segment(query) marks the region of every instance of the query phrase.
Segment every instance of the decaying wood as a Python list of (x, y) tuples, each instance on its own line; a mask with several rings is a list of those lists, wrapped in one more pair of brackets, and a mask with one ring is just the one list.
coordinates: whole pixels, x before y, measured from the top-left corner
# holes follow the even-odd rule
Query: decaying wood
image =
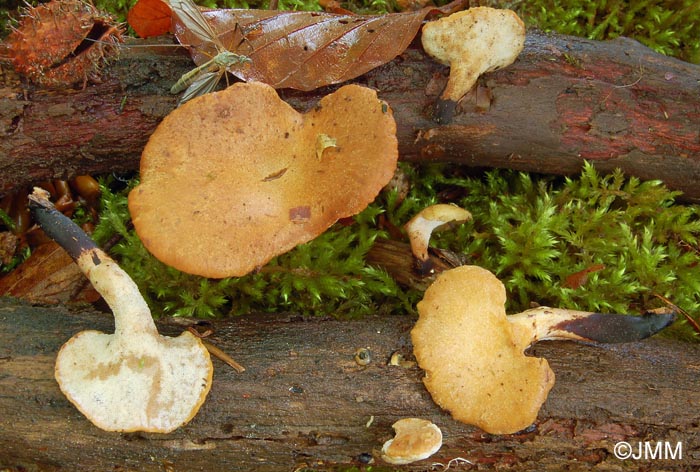
[[(584, 159), (594, 161), (603, 172), (620, 166), (626, 173), (644, 178), (663, 179), (668, 186), (684, 191), (688, 200), (700, 202), (700, 82), (700, 67), (659, 55), (629, 39), (602, 42), (530, 32), (522, 55), (514, 65), (481, 78), (476, 101), (469, 96), (462, 101), (462, 110), (449, 125), (438, 126), (432, 118), (432, 106), (446, 80), (448, 69), (427, 57), (419, 48), (411, 48), (393, 61), (355, 80), (376, 89), (393, 108), (398, 126), (401, 159), (419, 162), (456, 162), (471, 166), (501, 167), (549, 173), (566, 174), (578, 172)], [(105, 71), (103, 82), (78, 90), (40, 90), (10, 82), (0, 93), (0, 121), (4, 138), (0, 142), (0, 193), (44, 179), (63, 178), (83, 173), (103, 173), (137, 168), (141, 150), (156, 125), (177, 103), (168, 91), (175, 80), (193, 65), (184, 51), (165, 47), (142, 49), (130, 43)], [(283, 89), (281, 95), (300, 111), (308, 109), (335, 87), (327, 87), (308, 94)]]
[[(490, 436), (453, 420), (433, 403), (420, 381), (422, 374), (418, 367), (387, 366), (387, 361), (396, 350), (411, 359), (410, 332), (412, 317), (373, 317), (360, 321), (304, 320), (289, 316), (252, 316), (211, 323), (215, 333), (208, 339), (244, 365), (247, 371), (240, 374), (215, 359), (214, 383), (207, 401), (191, 423), (169, 435), (108, 433), (95, 428), (62, 396), (53, 377), (53, 365), (60, 345), (81, 329), (113, 330), (112, 315), (88, 311), (70, 312), (64, 308), (33, 307), (8, 299), (0, 299), (0, 470), (173, 470), (290, 471), (305, 467), (311, 470), (338, 470), (335, 465), (360, 466), (372, 456), (380, 466), (377, 451), (392, 435), (391, 424), (402, 417), (414, 416), (430, 419), (442, 428), (446, 443), (434, 457), (401, 470), (439, 470), (452, 459), (465, 458), (474, 464), (452, 462), (452, 471), (492, 468), (515, 470), (693, 470), (700, 467), (700, 346), (660, 339), (620, 345), (594, 346), (569, 343), (539, 343), (532, 353), (548, 359), (558, 379), (532, 431), (516, 435)], [(622, 461), (614, 457), (614, 444), (625, 440), (637, 450), (665, 441), (673, 447), (662, 455)], [(354, 355), (358, 348), (370, 348), (372, 362), (364, 367), (355, 364)], [(173, 336), (185, 328), (164, 320), (160, 331)], [(675, 453), (680, 442), (681, 456)]]

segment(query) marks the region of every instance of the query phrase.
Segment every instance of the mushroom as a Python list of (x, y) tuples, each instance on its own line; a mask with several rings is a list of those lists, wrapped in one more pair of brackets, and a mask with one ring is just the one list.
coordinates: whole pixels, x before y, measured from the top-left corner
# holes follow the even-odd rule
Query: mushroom
[(405, 418), (395, 422), (392, 426), (396, 433), (394, 438), (385, 442), (382, 448), (381, 455), (382, 459), (387, 462), (396, 465), (402, 465), (407, 464), (428, 458), (438, 451), (442, 445), (442, 432), (436, 425), (427, 420), (416, 418)]
[(108, 334), (92, 330), (79, 332), (61, 347), (56, 360), (55, 376), (63, 393), (93, 424), (104, 430), (125, 432), (138, 431), (167, 433), (190, 421), (203, 403), (211, 387), (213, 368), (208, 351), (199, 339), (187, 331), (175, 338), (159, 335), (146, 302), (129, 276), (74, 223), (56, 210), (49, 201), (47, 192), (37, 188), (30, 197), (30, 204), (36, 220), (46, 233), (67, 251), (114, 312), (115, 334)]
[(491, 434), (508, 434), (522, 430), (533, 423), (556, 378), (545, 359), (526, 356), (523, 351), (540, 339), (572, 339), (588, 341), (621, 342), (641, 339), (655, 333), (672, 322), (675, 314), (635, 316), (574, 311), (542, 307), (507, 317), (504, 306), (506, 298), (504, 285), (488, 270), (475, 266), (461, 266), (441, 273), (425, 293), (423, 300), (418, 303), (419, 319), (411, 333), (415, 355), (419, 365), (425, 372), (424, 383), (436, 403), (449, 411), (455, 419), (476, 426)]
[(323, 98), (313, 110), (301, 115), (279, 98), (273, 87), (260, 83), (238, 83), (224, 90), (193, 99), (168, 115), (152, 135), (143, 152), (141, 163), (141, 183), (129, 194), (129, 206), (136, 231), (148, 250), (163, 262), (182, 271), (212, 278), (244, 275), (268, 262), (272, 258), (316, 237), (339, 219), (358, 213), (370, 203), (393, 175), (398, 155), (395, 123), (390, 109), (371, 89), (350, 84)]
[(424, 275), (430, 273), (432, 269), (428, 252), (429, 243), (432, 233), (437, 229), (452, 223), (458, 224), (472, 219), (471, 213), (466, 210), (455, 205), (447, 204), (435, 204), (425, 208), (415, 215), (404, 227), (408, 235), (412, 252), (416, 260), (416, 264), (419, 274)]
[(450, 77), (437, 105), (437, 121), (450, 122), (457, 103), (473, 86), (481, 74), (497, 70), (513, 63), (523, 48), (526, 34), (524, 24), (513, 10), (477, 7), (455, 13), (424, 25), (422, 32), (422, 43), (425, 51), (439, 62), (450, 65)]

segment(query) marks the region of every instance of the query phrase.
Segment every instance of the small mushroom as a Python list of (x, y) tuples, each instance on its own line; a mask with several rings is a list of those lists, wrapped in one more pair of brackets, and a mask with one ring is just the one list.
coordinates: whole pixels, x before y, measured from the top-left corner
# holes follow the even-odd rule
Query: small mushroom
[(638, 340), (655, 333), (673, 321), (674, 314), (639, 316), (591, 313), (542, 307), (507, 317), (504, 306), (506, 298), (504, 285), (488, 270), (475, 266), (461, 266), (441, 273), (425, 293), (423, 300), (418, 303), (419, 319), (411, 333), (415, 355), (419, 365), (425, 372), (424, 384), (437, 404), (450, 411), (455, 419), (476, 426), (491, 434), (507, 434), (519, 431), (532, 424), (555, 381), (555, 377), (546, 360), (527, 356), (522, 351), (540, 339), (572, 339), (590, 341), (620, 342)]
[(224, 90), (193, 99), (169, 114), (160, 124), (145, 147), (141, 162), (141, 183), (129, 194), (129, 207), (137, 233), (148, 250), (163, 262), (182, 271), (212, 278), (244, 275), (268, 262), (272, 258), (316, 237), (338, 220), (359, 213), (372, 201), (394, 173), (398, 156), (396, 127), (391, 110), (371, 89), (350, 84), (323, 98), (317, 107), (305, 114), (299, 113), (281, 100), (273, 88), (261, 83), (238, 83)]
[(38, 188), (30, 197), (30, 205), (37, 221), (44, 231), (67, 251), (113, 311), (115, 320), (115, 334), (108, 334), (96, 331), (81, 331), (62, 346), (56, 359), (55, 376), (63, 393), (95, 426), (108, 431), (141, 431), (167, 433), (190, 421), (203, 403), (211, 387), (213, 368), (208, 351), (199, 339), (187, 331), (175, 338), (159, 335), (148, 307), (134, 282), (108, 255), (98, 248), (78, 226), (55, 209), (48, 199), (48, 193)]
[(396, 465), (400, 465), (407, 464), (428, 458), (437, 452), (442, 447), (442, 432), (436, 425), (427, 420), (416, 418), (404, 418), (394, 423), (392, 427), (395, 431), (395, 437), (385, 442), (382, 448), (382, 459), (387, 462)]
[(524, 24), (513, 10), (477, 7), (455, 13), (424, 25), (422, 32), (422, 43), (425, 51), (439, 62), (450, 65), (450, 76), (438, 103), (437, 120), (448, 123), (451, 119), (457, 103), (473, 86), (481, 74), (502, 68), (514, 62), (524, 46), (526, 32)]
[(431, 272), (430, 260), (428, 252), (429, 242), (432, 234), (435, 230), (451, 223), (456, 224), (471, 220), (472, 216), (470, 212), (455, 205), (447, 204), (436, 204), (427, 207), (414, 216), (404, 227), (407, 232), (411, 246), (412, 253), (416, 259), (416, 264), (418, 272), (423, 275)]

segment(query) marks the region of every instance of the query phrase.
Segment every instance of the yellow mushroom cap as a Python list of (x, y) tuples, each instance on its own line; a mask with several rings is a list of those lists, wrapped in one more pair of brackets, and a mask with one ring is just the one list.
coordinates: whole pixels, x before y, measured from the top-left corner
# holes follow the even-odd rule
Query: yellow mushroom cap
[(268, 262), (272, 258), (316, 237), (338, 220), (362, 211), (392, 177), (398, 156), (395, 123), (390, 108), (370, 89), (350, 84), (323, 98), (317, 107), (305, 114), (300, 114), (279, 98), (273, 87), (260, 83), (238, 83), (225, 90), (193, 99), (169, 114), (153, 133), (142, 155), (140, 185), (129, 194), (129, 207), (137, 233), (148, 250), (163, 262), (182, 271), (213, 278), (244, 275)]
[(491, 272), (476, 266), (461, 266), (442, 273), (426, 291), (423, 300), (418, 303), (419, 319), (411, 333), (416, 358), (421, 368), (425, 370), (424, 384), (437, 404), (450, 412), (455, 419), (479, 427), (488, 433), (499, 434), (513, 433), (532, 425), (554, 382), (554, 375), (545, 359), (524, 356), (523, 350), (531, 343), (532, 333), (525, 327), (508, 323), (504, 306), (506, 299), (504, 286)]

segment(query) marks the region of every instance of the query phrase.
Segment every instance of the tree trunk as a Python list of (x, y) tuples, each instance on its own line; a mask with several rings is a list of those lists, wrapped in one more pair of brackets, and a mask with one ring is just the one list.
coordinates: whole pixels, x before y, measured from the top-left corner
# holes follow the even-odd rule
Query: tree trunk
[[(358, 78), (355, 82), (374, 87), (393, 108), (397, 123), (401, 159), (416, 162), (452, 162), (481, 167), (501, 167), (563, 175), (578, 172), (584, 159), (593, 160), (602, 172), (618, 168), (644, 179), (661, 179), (671, 188), (682, 190), (689, 201), (700, 202), (700, 83), (700, 67), (660, 55), (627, 38), (604, 42), (530, 32), (523, 52), (514, 65), (482, 77), (477, 93), (465, 98), (451, 125), (438, 125), (432, 117), (433, 106), (445, 82), (449, 69), (436, 63), (415, 46), (391, 62)], [(177, 98), (169, 94), (169, 88), (182, 73), (194, 66), (182, 49), (162, 47), (139, 48), (143, 41), (126, 44), (120, 57), (109, 65), (101, 83), (78, 90), (38, 90), (9, 83), (0, 97), (0, 118), (5, 136), (0, 143), (0, 193), (46, 179), (136, 169), (142, 148), (159, 121), (176, 105)], [(325, 87), (310, 93), (282, 90), (280, 95), (302, 112), (336, 87)]]
[[(213, 389), (197, 416), (187, 425), (170, 434), (112, 433), (96, 429), (61, 394), (52, 374), (57, 350), (70, 337), (83, 329), (114, 330), (111, 315), (88, 311), (71, 313), (67, 309), (34, 307), (7, 299), (0, 299), (0, 470), (44, 471), (59, 470), (193, 470), (291, 471), (305, 466), (313, 470), (343, 470), (366, 463), (371, 456), (380, 465), (378, 450), (393, 434), (391, 424), (403, 417), (421, 417), (435, 422), (444, 432), (444, 447), (431, 458), (400, 470), (443, 470), (431, 465), (463, 457), (475, 465), (451, 463), (455, 470), (490, 467), (514, 470), (691, 470), (700, 467), (700, 435), (699, 346), (657, 338), (638, 343), (599, 346), (557, 342), (536, 344), (531, 353), (548, 359), (557, 379), (533, 429), (522, 434), (494, 436), (455, 421), (435, 405), (422, 384), (422, 372), (417, 366), (403, 367), (386, 365), (392, 353), (397, 352), (412, 360), (409, 333), (414, 320), (408, 317), (372, 317), (358, 322), (260, 315), (210, 323), (215, 333), (207, 339), (247, 367), (241, 375), (216, 359)], [(616, 443), (626, 440), (641, 459), (622, 461), (613, 455)], [(362, 367), (353, 360), (358, 348), (370, 348), (372, 361)], [(177, 335), (183, 328), (166, 319), (158, 324), (162, 334)]]

